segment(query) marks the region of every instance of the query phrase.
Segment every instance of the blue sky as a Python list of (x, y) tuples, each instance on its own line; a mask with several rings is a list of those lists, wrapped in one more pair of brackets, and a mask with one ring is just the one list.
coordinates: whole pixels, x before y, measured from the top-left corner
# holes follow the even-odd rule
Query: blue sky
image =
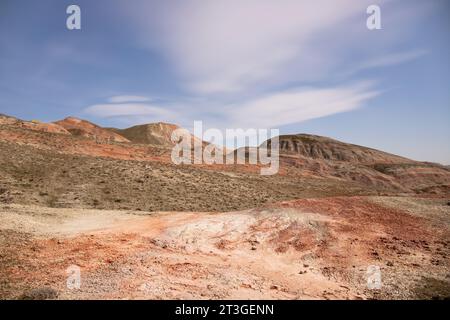
[[(323, 135), (344, 141), (376, 148), (415, 159), (450, 164), (450, 3), (445, 0), (418, 1), (410, 0), (320, 0), (312, 1), (290, 0), (265, 1), (255, 0), (202, 1), (198, 0), (168, 1), (121, 1), (43, 0), (39, 1), (1, 0), (0, 5), (0, 112), (26, 119), (53, 121), (72, 115), (90, 120), (101, 125), (123, 127), (146, 122), (165, 121), (191, 128), (194, 120), (202, 120), (205, 127), (232, 128), (279, 128), (281, 133), (309, 133)], [(66, 9), (72, 3), (81, 7), (82, 29), (70, 31), (66, 27)], [(366, 26), (366, 9), (372, 3), (381, 7), (381, 30), (368, 30)]]

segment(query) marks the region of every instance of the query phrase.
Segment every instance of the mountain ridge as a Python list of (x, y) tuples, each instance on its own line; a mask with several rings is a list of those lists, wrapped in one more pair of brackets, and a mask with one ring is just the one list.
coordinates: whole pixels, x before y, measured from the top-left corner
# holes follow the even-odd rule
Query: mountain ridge
[[(370, 147), (344, 142), (328, 137), (309, 134), (301, 133), (299, 134), (288, 134), (278, 136), (279, 150), (280, 154), (302, 156), (315, 159), (353, 162), (358, 163), (368, 163), (387, 162), (396, 163), (400, 162), (405, 163), (417, 161)], [(271, 143), (271, 139), (267, 139), (260, 147), (270, 147)]]
[[(112, 127), (102, 127), (90, 121), (71, 116), (52, 122), (47, 123), (34, 120), (28, 121), (0, 113), (0, 125), (18, 125), (26, 129), (54, 133), (60, 133), (96, 139), (105, 142), (112, 142), (155, 145), (169, 148), (175, 144), (171, 139), (172, 131), (183, 128), (175, 124), (163, 122), (148, 123), (121, 129)], [(432, 162), (414, 160), (374, 148), (341, 141), (329, 137), (304, 133), (286, 134), (278, 136), (280, 155), (288, 157), (294, 156), (329, 161), (342, 161), (368, 164), (373, 163), (420, 163), (432, 166), (436, 165), (446, 169), (450, 169), (450, 166)], [(271, 139), (269, 139), (258, 146), (265, 148), (270, 147)], [(254, 147), (240, 147), (250, 150)], [(202, 141), (203, 146), (209, 143)], [(198, 138), (191, 134), (194, 140)]]
[[(152, 144), (116, 141), (110, 136), (118, 133), (72, 117), (61, 121), (70, 131), (54, 123), (47, 124), (36, 121), (24, 121), (0, 116), (0, 146), (1, 150), (0, 183), (6, 191), (3, 195), (4, 199), (14, 198), (21, 203), (42, 203), (56, 197), (61, 205), (86, 207), (121, 208), (125, 206), (142, 206), (154, 210), (180, 210), (178, 198), (168, 196), (179, 189), (189, 198), (196, 198), (199, 187), (208, 184), (207, 192), (201, 196), (203, 200), (193, 206), (193, 202), (185, 203), (197, 210), (229, 210), (251, 208), (270, 200), (287, 200), (310, 196), (329, 196), (347, 194), (407, 194), (433, 196), (450, 196), (450, 171), (443, 166), (415, 161), (373, 149), (341, 142), (330, 138), (305, 134), (280, 136), (279, 170), (274, 176), (264, 177), (259, 175), (262, 164), (249, 164), (246, 158), (244, 163), (175, 165), (171, 159), (172, 147), (169, 132), (179, 126), (163, 123), (137, 126), (136, 136), (150, 134)], [(224, 201), (224, 194), (231, 193), (240, 200), (233, 202)], [(27, 188), (36, 189), (32, 198)], [(247, 148), (249, 152), (258, 148)], [(212, 194), (216, 195), (210, 200)]]
[(116, 133), (101, 127), (89, 121), (70, 116), (58, 121), (52, 122), (64, 128), (72, 134), (76, 136), (80, 136), (92, 138), (105, 141), (124, 142), (129, 142), (129, 140), (122, 136)]

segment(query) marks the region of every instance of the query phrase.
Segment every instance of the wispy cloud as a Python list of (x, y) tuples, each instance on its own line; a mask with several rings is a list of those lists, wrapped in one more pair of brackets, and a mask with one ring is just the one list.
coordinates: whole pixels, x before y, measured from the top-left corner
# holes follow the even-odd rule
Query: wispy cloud
[(122, 95), (120, 96), (115, 96), (108, 99), (109, 102), (114, 103), (137, 102), (143, 102), (150, 101), (149, 97), (130, 95)]
[(107, 99), (109, 103), (98, 104), (92, 105), (84, 109), (83, 112), (88, 115), (100, 118), (110, 118), (115, 119), (123, 124), (128, 125), (160, 121), (173, 121), (177, 118), (177, 113), (167, 108), (151, 103), (142, 103), (150, 100), (149, 98), (141, 96), (127, 95), (123, 95), (121, 96), (114, 96)]
[[(199, 119), (226, 126), (276, 127), (357, 109), (380, 94), (380, 90), (368, 85), (364, 78), (358, 77), (359, 71), (389, 66), (417, 59), (428, 52), (420, 49), (399, 50), (396, 44), (400, 35), (408, 30), (402, 25), (398, 26), (398, 21), (406, 21), (416, 14), (417, 9), (404, 8), (401, 12), (402, 19), (395, 19), (399, 11), (386, 9), (394, 1), (380, 0), (377, 4), (383, 7), (382, 20), (390, 26), (389, 32), (369, 33), (365, 25), (366, 9), (373, 1), (369, 0), (337, 0), (331, 5), (329, 0), (304, 1), (294, 0), (263, 1), (257, 0), (234, 0), (207, 2), (196, 0), (150, 3), (137, 0), (136, 6), (121, 8), (130, 15), (137, 24), (137, 39), (140, 44), (163, 55), (178, 76), (178, 84), (186, 90), (164, 108), (146, 97), (129, 95), (112, 97), (104, 104), (90, 106), (85, 111), (95, 116), (122, 117), (150, 120), (165, 116), (172, 121), (180, 120), (184, 123)], [(330, 79), (339, 79), (339, 84), (330, 84)]]
[(265, 95), (220, 107), (215, 106), (211, 109), (207, 101), (193, 100), (187, 100), (180, 104), (173, 103), (167, 106), (162, 106), (149, 103), (108, 103), (92, 105), (84, 109), (83, 113), (100, 118), (115, 118), (124, 123), (130, 124), (161, 121), (172, 122), (189, 128), (195, 120), (203, 120), (207, 126), (213, 126), (223, 128), (275, 128), (289, 124), (296, 123), (349, 111), (362, 107), (366, 103), (381, 93), (373, 87), (373, 82), (364, 81), (353, 85), (334, 87), (300, 87), (287, 90), (274, 91)]
[(357, 85), (344, 87), (330, 88), (299, 88), (273, 93), (266, 96), (239, 104), (231, 106), (226, 112), (232, 115), (229, 122), (238, 123), (246, 127), (255, 127), (259, 128), (276, 127), (327, 116), (360, 108), (364, 103), (377, 96), (379, 92), (370, 88), (369, 83), (363, 83)]
[(90, 106), (83, 111), (86, 113), (98, 117), (113, 117), (135, 115), (141, 115), (170, 116), (171, 112), (161, 107), (155, 106), (149, 104), (127, 103), (122, 104), (98, 104)]
[[(329, 0), (303, 1), (295, 0), (268, 1), (252, 0), (241, 1), (235, 0), (206, 2), (195, 0), (187, 0), (182, 2), (162, 4), (156, 7), (145, 5), (127, 9), (132, 11), (135, 20), (140, 21), (141, 41), (144, 45), (165, 55), (179, 74), (182, 82), (190, 92), (200, 94), (237, 93), (254, 88), (259, 89), (289, 81), (315, 81), (319, 77), (324, 77), (336, 68), (356, 49), (363, 48), (367, 29), (365, 25), (366, 7), (374, 1), (364, 0), (336, 0), (331, 4)], [(348, 33), (341, 30), (352, 30), (352, 42), (348, 42)], [(389, 0), (380, 0), (377, 4), (382, 5)]]
[(107, 99), (108, 103), (98, 104), (92, 105), (84, 109), (82, 113), (101, 118), (109, 118), (122, 117), (127, 118), (131, 121), (138, 119), (139, 117), (155, 121), (158, 119), (169, 119), (175, 117), (175, 112), (168, 109), (152, 103), (142, 103), (150, 100), (150, 98), (142, 96), (128, 95), (122, 95), (120, 96), (114, 96)]
[(357, 66), (355, 71), (380, 67), (385, 67), (399, 64), (408, 62), (419, 58), (429, 53), (427, 50), (419, 49), (403, 52), (399, 52), (383, 55), (372, 59), (362, 63), (358, 66)]

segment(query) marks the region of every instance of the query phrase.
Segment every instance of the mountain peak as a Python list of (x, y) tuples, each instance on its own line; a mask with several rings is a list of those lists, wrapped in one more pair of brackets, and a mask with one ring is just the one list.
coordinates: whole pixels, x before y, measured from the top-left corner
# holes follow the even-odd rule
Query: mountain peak
[(72, 135), (93, 138), (100, 140), (108, 141), (121, 142), (129, 142), (129, 140), (117, 133), (111, 130), (103, 128), (86, 120), (80, 119), (75, 117), (69, 116), (62, 120), (54, 122), (56, 124), (64, 128), (72, 134)]
[(168, 146), (173, 145), (171, 138), (172, 132), (180, 127), (174, 124), (162, 122), (152, 123), (144, 124), (133, 126), (129, 128), (123, 129), (114, 129), (114, 131), (121, 135), (125, 137), (129, 140), (134, 143), (159, 145)]
[[(382, 163), (413, 162), (412, 160), (378, 150), (348, 143), (343, 142), (330, 138), (322, 136), (301, 133), (297, 134), (279, 135), (279, 146), (280, 154), (310, 158), (320, 160), (327, 160), (342, 161), (356, 163)], [(271, 145), (271, 139), (265, 141), (261, 146)]]

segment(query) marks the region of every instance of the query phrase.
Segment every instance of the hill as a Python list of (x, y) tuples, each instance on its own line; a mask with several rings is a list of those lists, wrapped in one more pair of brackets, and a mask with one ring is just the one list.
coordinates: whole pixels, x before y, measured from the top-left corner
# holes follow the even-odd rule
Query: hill
[(68, 117), (63, 120), (58, 121), (54, 122), (56, 124), (64, 128), (72, 134), (78, 136), (93, 138), (97, 140), (105, 141), (124, 142), (129, 142), (129, 140), (118, 134), (110, 130), (103, 128), (92, 123), (91, 122), (73, 117)]
[[(345, 162), (370, 164), (371, 163), (410, 163), (415, 162), (409, 159), (370, 148), (342, 142), (326, 137), (307, 134), (296, 134), (292, 135), (283, 135), (279, 136), (279, 146), (280, 154), (299, 156), (319, 160), (345, 161)], [(270, 145), (270, 140), (261, 146)]]

